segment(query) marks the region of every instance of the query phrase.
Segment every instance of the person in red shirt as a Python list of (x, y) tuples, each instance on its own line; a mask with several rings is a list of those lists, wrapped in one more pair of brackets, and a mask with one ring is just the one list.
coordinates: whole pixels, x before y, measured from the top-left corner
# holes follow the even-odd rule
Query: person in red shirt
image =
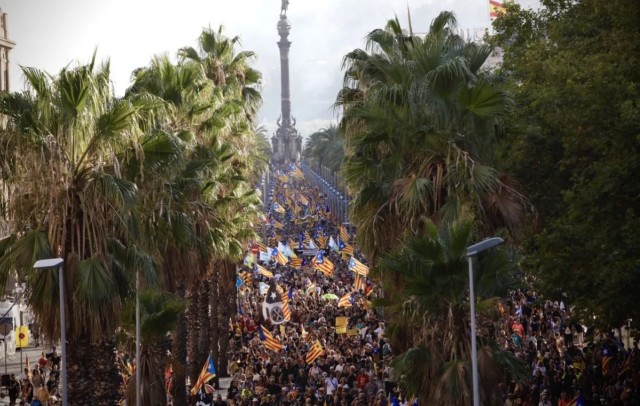
[(369, 380), (369, 379), (367, 375), (364, 370), (362, 368), (356, 378), (356, 381), (358, 388), (364, 390), (365, 387)]
[(522, 338), (524, 338), (524, 329), (522, 325), (519, 320), (517, 320), (513, 323), (512, 327), (512, 331), (516, 334)]

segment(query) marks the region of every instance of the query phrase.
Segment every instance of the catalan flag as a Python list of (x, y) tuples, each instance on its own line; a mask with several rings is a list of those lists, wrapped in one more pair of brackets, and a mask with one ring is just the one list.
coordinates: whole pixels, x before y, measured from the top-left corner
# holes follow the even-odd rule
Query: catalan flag
[(365, 277), (368, 275), (369, 269), (367, 266), (353, 257), (351, 257), (348, 264), (349, 269), (357, 274)]
[(294, 268), (297, 269), (301, 269), (303, 261), (301, 258), (297, 258), (291, 258), (290, 261), (289, 265)]
[(291, 175), (299, 179), (304, 179), (304, 175), (302, 171), (297, 167), (296, 167), (292, 170)]
[(309, 201), (304, 196), (300, 194), (298, 199), (301, 204), (305, 206), (307, 206), (309, 205)]
[(191, 390), (191, 395), (196, 395), (198, 392), (201, 386), (216, 376), (216, 371), (214, 363), (211, 355), (209, 355), (198, 378), (196, 383)]
[(338, 241), (338, 251), (343, 254), (348, 255), (353, 255), (354, 251), (353, 247), (349, 244), (344, 242), (343, 240), (339, 238)]
[(313, 261), (314, 268), (319, 270), (327, 276), (332, 276), (334, 268), (334, 264), (327, 258), (323, 258), (322, 252), (318, 252), (316, 256)]
[(303, 238), (303, 243), (308, 246), (311, 240), (311, 238), (308, 232), (305, 232)]
[(603, 376), (607, 376), (609, 373), (611, 364), (614, 358), (611, 356), (604, 356), (601, 361), (602, 367), (602, 372)]
[(290, 321), (291, 319), (291, 313), (290, 309), (288, 305), (289, 300), (289, 296), (287, 291), (284, 291), (278, 284), (277, 288), (278, 292), (280, 295), (282, 303), (282, 310), (283, 316), (285, 321)]
[(326, 238), (325, 236), (320, 233), (319, 233), (317, 237), (318, 243), (318, 248), (323, 249), (326, 247), (326, 242), (327, 244)]
[(254, 271), (257, 271), (259, 274), (269, 278), (273, 278), (273, 273), (269, 271), (265, 268), (260, 265), (256, 264)]
[(242, 271), (239, 273), (239, 277), (243, 280), (244, 285), (248, 286), (246, 287), (251, 287), (252, 285), (253, 277), (251, 273), (250, 272)]
[(368, 297), (372, 292), (373, 294), (373, 286), (371, 285), (367, 285), (365, 289), (365, 296)]
[(356, 274), (354, 284), (354, 289), (357, 291), (364, 291), (366, 287), (366, 282), (364, 277), (362, 277), (358, 274)]
[(339, 231), (340, 233), (340, 239), (347, 242), (351, 239), (350, 238), (349, 234), (344, 226), (345, 225), (340, 225)]
[(490, 16), (492, 19), (496, 18), (501, 14), (505, 12), (505, 8), (503, 3), (501, 2), (503, 1), (493, 0), (489, 0), (489, 4)]
[(279, 229), (283, 229), (284, 227), (284, 225), (278, 221), (274, 221), (273, 223), (273, 227)]
[(273, 206), (273, 210), (281, 214), (285, 214), (285, 209), (281, 205), (276, 202), (274, 202)]
[(271, 252), (271, 256), (275, 258), (276, 262), (280, 264), (281, 265), (285, 265), (288, 263), (288, 259), (287, 257), (283, 255), (283, 253), (274, 248)]
[(280, 351), (284, 348), (280, 341), (273, 337), (273, 336), (269, 330), (260, 325), (259, 328), (259, 332), (260, 338), (266, 348), (276, 352)]
[(258, 242), (259, 251), (262, 252), (267, 252), (267, 246), (262, 242)]
[(305, 358), (306, 363), (308, 364), (312, 364), (316, 359), (322, 355), (323, 351), (324, 351), (322, 346), (318, 340), (316, 340), (313, 345), (312, 344)]
[(338, 302), (338, 307), (351, 307), (353, 304), (353, 300), (352, 293), (348, 293), (340, 298)]
[(578, 395), (568, 403), (567, 402), (567, 406), (584, 406), (585, 404), (585, 402), (582, 396), (580, 395)]

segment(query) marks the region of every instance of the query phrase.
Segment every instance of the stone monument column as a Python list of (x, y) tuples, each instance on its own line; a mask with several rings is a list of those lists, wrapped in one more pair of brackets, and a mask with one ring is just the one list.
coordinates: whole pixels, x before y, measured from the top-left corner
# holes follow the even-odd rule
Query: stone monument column
[(286, 162), (296, 162), (300, 159), (301, 153), (301, 141), (299, 133), (295, 128), (295, 120), (291, 113), (290, 79), (289, 68), (289, 52), (291, 43), (288, 39), (291, 27), (286, 15), (289, 2), (288, 0), (282, 0), (282, 6), (277, 28), (280, 39), (277, 43), (279, 48), (280, 57), (281, 79), (281, 115), (278, 121), (278, 126), (276, 133), (272, 139), (273, 149), (273, 157), (274, 161), (279, 163)]

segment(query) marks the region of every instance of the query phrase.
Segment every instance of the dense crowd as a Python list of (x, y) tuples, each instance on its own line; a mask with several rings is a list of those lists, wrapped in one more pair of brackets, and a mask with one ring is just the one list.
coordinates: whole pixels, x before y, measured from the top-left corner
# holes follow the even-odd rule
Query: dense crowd
[(503, 315), (497, 325), (489, 324), (484, 326), (484, 334), (493, 335), (499, 344), (526, 362), (529, 372), (529, 378), (522, 382), (513, 381), (499, 385), (507, 406), (517, 405), (534, 406), (602, 405), (623, 406), (640, 405), (640, 361), (637, 342), (626, 346), (620, 335), (613, 332), (588, 328), (577, 321), (563, 301), (542, 300), (533, 291), (519, 290), (513, 293), (500, 309)]
[[(290, 321), (279, 325), (273, 325), (264, 319), (261, 308), (265, 293), (260, 291), (260, 283), (269, 284), (273, 279), (255, 272), (251, 281), (239, 290), (238, 316), (231, 322), (233, 356), (229, 367), (232, 380), (227, 396), (229, 404), (256, 405), (330, 405), (386, 405), (391, 396), (400, 404), (408, 404), (394, 384), (389, 364), (393, 350), (384, 335), (385, 327), (380, 314), (371, 308), (371, 301), (376, 295), (372, 281), (367, 279), (360, 286), (356, 286), (356, 274), (348, 268), (348, 259), (325, 244), (320, 250), (335, 266), (332, 275), (315, 269), (309, 256), (300, 268), (275, 263), (265, 264), (274, 275), (275, 282), (289, 292)], [(292, 188), (305, 195), (309, 203), (294, 214), (294, 197), (288, 196), (285, 188), (275, 187), (273, 200), (280, 203), (286, 210), (282, 215), (271, 210), (269, 223), (281, 223), (283, 228), (269, 227), (264, 236), (274, 244), (279, 242), (300, 247), (305, 234), (315, 241), (339, 237), (339, 227), (328, 213), (318, 190), (302, 182), (296, 183)], [(265, 347), (259, 331), (260, 327), (269, 330), (284, 347), (281, 351), (273, 351)], [(322, 355), (309, 364), (306, 359), (312, 345), (317, 340), (323, 348)], [(348, 317), (347, 325), (342, 329), (336, 328), (336, 318)], [(351, 293), (350, 305), (338, 306), (339, 299)], [(314, 216), (310, 212), (309, 205), (316, 205)]]
[(42, 352), (41, 356), (33, 366), (30, 366), (28, 360), (23, 372), (18, 378), (13, 373), (9, 377), (9, 382), (6, 384), (9, 398), (9, 404), (14, 405), (47, 406), (59, 404), (59, 399), (60, 365), (61, 359), (55, 347), (52, 347), (48, 353)]
[[(232, 357), (228, 371), (232, 378), (225, 401), (220, 393), (212, 404), (245, 405), (408, 405), (416, 403), (404, 396), (389, 365), (394, 353), (386, 337), (382, 314), (370, 306), (378, 291), (370, 279), (358, 283), (356, 275), (349, 267), (347, 256), (327, 244), (318, 244), (332, 237), (339, 238), (341, 230), (327, 209), (320, 190), (293, 178), (286, 187), (279, 181), (272, 188), (267, 225), (262, 239), (270, 249), (279, 244), (291, 247), (307, 248), (309, 237), (335, 266), (332, 273), (322, 272), (315, 267), (311, 258), (305, 258), (302, 266), (280, 265), (272, 258), (262, 263), (274, 276), (266, 276), (251, 262), (240, 273), (245, 281), (238, 294), (238, 313), (230, 322)], [(512, 379), (499, 385), (506, 406), (640, 405), (640, 381), (638, 347), (634, 340), (632, 348), (626, 348), (619, 336), (610, 332), (588, 329), (578, 322), (564, 302), (545, 300), (530, 290), (517, 290), (500, 303), (500, 320), (481, 324), (479, 334), (494, 338), (498, 344), (525, 362), (529, 375), (524, 379)], [(264, 316), (262, 307), (266, 294), (264, 287), (275, 284), (288, 293), (291, 316), (285, 324), (273, 324)], [(267, 349), (261, 329), (267, 330), (283, 349)], [(320, 356), (308, 363), (308, 355), (317, 340), (323, 350)], [(339, 299), (351, 293), (349, 306), (339, 305)], [(347, 326), (338, 330), (336, 320), (347, 317)], [(308, 204), (302, 205), (296, 200), (299, 195), (305, 196)], [(272, 210), (278, 203), (282, 212)]]

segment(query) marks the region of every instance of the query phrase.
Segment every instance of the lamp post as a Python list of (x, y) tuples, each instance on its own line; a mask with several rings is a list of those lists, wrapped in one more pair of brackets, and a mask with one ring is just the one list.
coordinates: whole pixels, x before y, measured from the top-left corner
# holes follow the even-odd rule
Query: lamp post
[(469, 276), (469, 291), (470, 308), (471, 330), (472, 362), (472, 374), (473, 396), (473, 406), (480, 406), (479, 382), (478, 371), (476, 326), (475, 301), (472, 257), (484, 251), (492, 248), (503, 243), (504, 239), (497, 237), (492, 237), (467, 247), (466, 252), (468, 260)]
[(62, 398), (62, 405), (67, 406), (67, 369), (66, 346), (66, 332), (65, 309), (65, 296), (63, 267), (64, 261), (62, 258), (51, 258), (36, 261), (34, 265), (34, 269), (49, 269), (58, 268), (59, 278), (59, 284), (60, 318), (61, 336), (60, 340), (61, 352), (61, 376)]

